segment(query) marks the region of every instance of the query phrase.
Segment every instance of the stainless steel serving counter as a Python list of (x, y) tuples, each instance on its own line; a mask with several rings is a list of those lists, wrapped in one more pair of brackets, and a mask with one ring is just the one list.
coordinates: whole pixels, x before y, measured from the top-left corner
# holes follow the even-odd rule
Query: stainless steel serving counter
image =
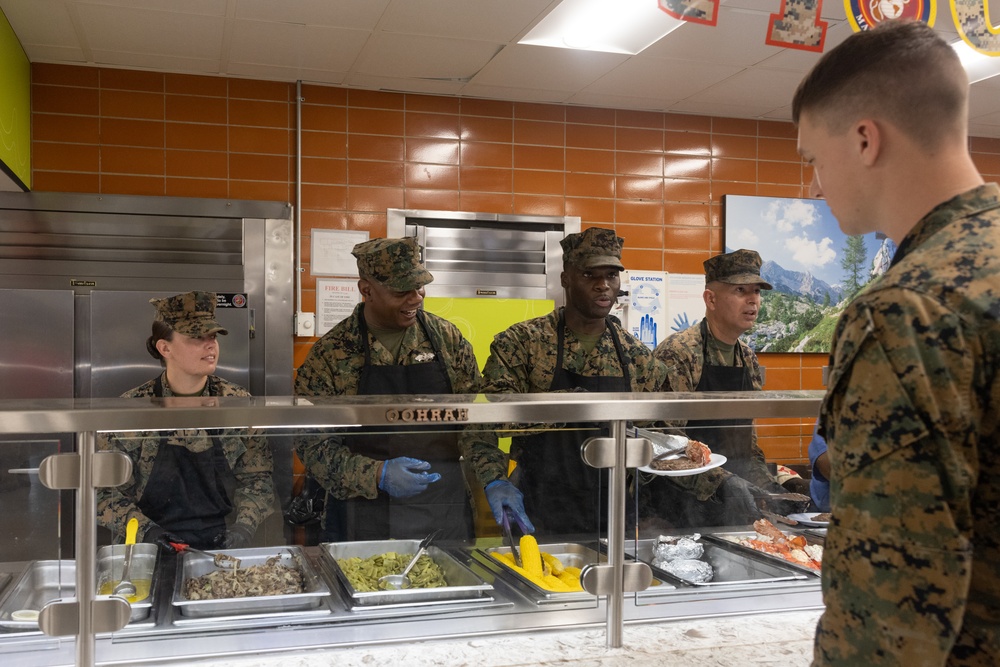
[[(296, 615), (267, 613), (203, 619), (184, 618), (171, 603), (176, 568), (164, 560), (149, 620), (112, 633), (93, 630), (91, 613), (81, 606), (79, 626), (83, 639), (0, 630), (0, 660), (5, 665), (48, 666), (82, 664), (132, 665), (190, 661), (202, 656), (232, 656), (288, 652), (335, 647), (362, 647), (398, 642), (563, 630), (595, 629), (607, 632), (609, 647), (619, 646), (623, 626), (673, 620), (818, 609), (821, 604), (819, 577), (769, 581), (765, 586), (661, 586), (634, 593), (624, 591), (622, 574), (629, 549), (623, 548), (624, 526), (620, 516), (610, 525), (606, 541), (609, 568), (618, 588), (600, 596), (585, 595), (582, 599), (540, 601), (478, 551), (499, 545), (499, 540), (482, 540), (471, 548), (448, 548), (494, 586), (490, 601), (425, 607), (358, 608), (323, 568), (317, 547), (305, 547), (305, 553), (324, 576), (331, 592), (317, 608)], [(623, 477), (627, 466), (625, 422), (693, 418), (811, 418), (817, 414), (821, 392), (751, 392), (730, 394), (552, 394), (521, 396), (429, 396), (351, 397), (320, 401), (291, 398), (135, 400), (101, 399), (66, 401), (0, 401), (0, 434), (75, 433), (81, 476), (47, 474), (54, 488), (74, 488), (71, 484), (82, 483), (87, 490), (76, 492), (76, 559), (80, 564), (81, 603), (90, 603), (96, 558), (92, 466), (96, 432), (190, 428), (255, 427), (285, 432), (301, 428), (416, 425), (436, 419), (454, 419), (463, 424), (596, 422), (595, 426), (609, 424), (613, 448), (612, 473)], [(8, 591), (25, 563), (0, 564), (0, 583), (9, 572)]]
[[(207, 656), (230, 657), (306, 649), (365, 646), (422, 640), (603, 627), (606, 622), (606, 604), (589, 595), (572, 602), (541, 602), (512, 577), (499, 574), (499, 568), (491, 568), (482, 554), (499, 543), (493, 539), (480, 541), (473, 547), (448, 549), (449, 553), (493, 586), (493, 594), (489, 600), (436, 605), (392, 605), (374, 608), (357, 607), (321, 562), (319, 546), (304, 549), (314, 567), (323, 573), (331, 592), (320, 607), (307, 613), (255, 613), (209, 618), (185, 618), (170, 601), (175, 585), (176, 555), (161, 559), (154, 609), (148, 622), (133, 624), (116, 633), (98, 635), (96, 642), (96, 664), (130, 665), (191, 659)], [(625, 623), (635, 623), (815, 609), (821, 606), (818, 577), (758, 585), (750, 596), (746, 587), (713, 590), (710, 595), (695, 587), (666, 587), (628, 596), (625, 608)], [(71, 638), (48, 637), (40, 631), (0, 629), (0, 658), (5, 666), (21, 665), (37, 667), (75, 664), (75, 641)], [(29, 563), (0, 563), (0, 573), (10, 573), (15, 579)]]

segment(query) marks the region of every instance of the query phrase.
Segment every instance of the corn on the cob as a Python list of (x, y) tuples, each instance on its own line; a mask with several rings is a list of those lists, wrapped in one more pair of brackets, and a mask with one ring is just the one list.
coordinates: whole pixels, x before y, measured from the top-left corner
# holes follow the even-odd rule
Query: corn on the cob
[(547, 564), (550, 570), (553, 575), (558, 575), (564, 571), (564, 567), (561, 561), (556, 557), (546, 552), (542, 552), (541, 555), (544, 563)]
[(571, 591), (582, 591), (583, 589), (578, 575), (574, 575), (564, 570), (564, 571), (557, 576), (558, 579), (568, 586)]
[(572, 590), (570, 586), (559, 578), (553, 575), (546, 575), (542, 580), (548, 590), (556, 592), (568, 592)]
[[(540, 552), (536, 539), (529, 535), (523, 536), (520, 543), (522, 564), (525, 567), (517, 567), (512, 552), (492, 552), (491, 555), (498, 561), (542, 589), (554, 592), (573, 592), (584, 591), (580, 582), (580, 568), (563, 566), (562, 562), (556, 557), (544, 552)], [(530, 564), (534, 564), (534, 569), (528, 570)], [(554, 573), (556, 567), (560, 568), (558, 574)]]
[(536, 539), (531, 534), (521, 536), (520, 541), (520, 552), (522, 567), (535, 578), (542, 579), (543, 575), (541, 554)]

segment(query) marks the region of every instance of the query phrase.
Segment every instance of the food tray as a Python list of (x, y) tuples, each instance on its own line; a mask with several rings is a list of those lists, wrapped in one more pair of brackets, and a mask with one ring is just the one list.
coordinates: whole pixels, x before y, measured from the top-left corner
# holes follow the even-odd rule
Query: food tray
[[(11, 617), (14, 612), (25, 609), (40, 611), (47, 603), (59, 599), (76, 597), (76, 564), (74, 560), (51, 561), (33, 561), (26, 566), (0, 605), (0, 627), (18, 630), (39, 631), (37, 620), (17, 620)], [(150, 544), (135, 544), (131, 576), (132, 581), (150, 579), (150, 594), (144, 599), (131, 604), (130, 624), (150, 618), (157, 584), (157, 546)], [(104, 582), (119, 582), (124, 560), (124, 545), (105, 546), (97, 551), (97, 594)]]
[(240, 559), (242, 567), (264, 564), (270, 557), (281, 556), (283, 564), (296, 567), (304, 577), (304, 592), (293, 594), (205, 600), (188, 600), (183, 593), (186, 582), (217, 570), (212, 558), (201, 554), (183, 552), (178, 555), (172, 605), (182, 616), (203, 618), (244, 614), (259, 614), (313, 610), (321, 606), (330, 593), (330, 589), (305, 556), (301, 546), (284, 546), (242, 549), (227, 549), (224, 553)]
[(442, 570), (448, 586), (436, 588), (414, 588), (398, 590), (365, 592), (355, 590), (336, 560), (353, 557), (366, 558), (389, 552), (416, 555), (421, 540), (380, 540), (369, 541), (326, 543), (320, 545), (322, 561), (341, 585), (353, 604), (361, 606), (458, 602), (481, 599), (485, 601), (492, 600), (493, 587), (449, 553), (433, 545), (428, 547), (426, 553)]
[[(503, 546), (482, 550), (488, 562), (501, 567), (504, 576), (513, 577), (522, 587), (527, 587), (535, 598), (551, 601), (593, 600), (594, 596), (586, 591), (557, 592), (544, 589), (509, 567), (503, 562), (493, 558), (491, 554), (506, 554), (511, 552), (510, 547)], [(585, 565), (608, 562), (606, 555), (579, 543), (554, 543), (552, 544), (539, 544), (539, 551), (547, 553), (559, 559), (565, 567), (583, 568)]]
[(625, 549), (627, 553), (650, 565), (655, 575), (668, 581), (679, 583), (686, 586), (713, 587), (753, 585), (783, 581), (808, 579), (804, 574), (758, 559), (752, 559), (728, 548), (728, 545), (720, 545), (700, 540), (705, 552), (700, 559), (710, 564), (715, 571), (712, 581), (700, 583), (687, 580), (653, 565), (655, 549), (659, 540), (647, 539), (637, 543), (626, 540)]
[(60, 599), (75, 597), (75, 560), (44, 560), (30, 562), (21, 573), (0, 604), (0, 627), (18, 630), (39, 631), (37, 620), (16, 620), (11, 617), (14, 612), (25, 609), (40, 611), (47, 603)]
[[(787, 560), (779, 556), (765, 553), (743, 545), (739, 543), (739, 539), (756, 537), (757, 533), (753, 531), (734, 531), (708, 534), (704, 535), (704, 539), (721, 544), (728, 548), (755, 558), (780, 564), (797, 572), (805, 573), (816, 577), (820, 576), (820, 571)], [(806, 539), (807, 543), (822, 546), (823, 541), (815, 536), (805, 534), (801, 535)]]
[[(155, 603), (155, 594), (159, 582), (157, 563), (159, 549), (156, 544), (138, 543), (133, 545), (133, 551), (130, 578), (133, 582), (145, 580), (150, 580), (149, 596), (131, 604), (130, 623), (148, 618)], [(125, 545), (113, 545), (100, 548), (97, 553), (97, 572), (96, 579), (98, 592), (102, 591), (101, 586), (109, 582), (113, 584), (120, 581), (124, 562)]]

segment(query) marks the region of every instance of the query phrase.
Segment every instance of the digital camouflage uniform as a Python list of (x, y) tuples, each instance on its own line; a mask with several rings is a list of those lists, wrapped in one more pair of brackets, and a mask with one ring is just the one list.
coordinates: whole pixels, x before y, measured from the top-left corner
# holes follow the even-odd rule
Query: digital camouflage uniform
[(938, 206), (913, 228), (898, 249), (890, 270), (849, 304), (838, 323), (831, 356), (831, 374), (821, 416), (831, 462), (831, 503), (833, 514), (825, 544), (822, 579), (826, 609), (817, 629), (814, 665), (958, 665), (997, 666), (1000, 662), (1000, 411), (1000, 188), (992, 184), (976, 188)]
[[(115, 449), (128, 455), (133, 464), (132, 479), (123, 486), (97, 489), (98, 523), (111, 529), (117, 542), (124, 542), (126, 522), (134, 515), (139, 521), (138, 533), (140, 540), (152, 524), (149, 518), (142, 514), (136, 504), (143, 493), (160, 446), (180, 446), (195, 452), (210, 450), (213, 444), (210, 432), (204, 429), (187, 429), (167, 432), (120, 432), (101, 435), (98, 440), (98, 448), (105, 450)], [(272, 453), (262, 432), (240, 428), (216, 430), (227, 461), (236, 479), (235, 496), (232, 500), (235, 513), (235, 524), (244, 526), (252, 535), (263, 520), (273, 512), (274, 501)], [(222, 378), (211, 375), (201, 396), (251, 396), (245, 389)], [(122, 398), (145, 398), (154, 396), (155, 378), (123, 394)], [(172, 396), (163, 373), (161, 377), (164, 396)]]
[[(483, 370), (484, 393), (549, 393), (558, 354), (555, 343), (558, 337), (557, 324), (564, 309), (558, 309), (547, 315), (513, 325), (495, 336), (491, 347), (491, 354)], [(622, 270), (621, 256), (623, 240), (611, 230), (594, 227), (566, 237), (561, 242), (564, 264), (580, 268), (611, 267)], [(605, 330), (593, 349), (587, 352), (576, 334), (566, 326), (563, 356), (563, 369), (582, 376), (623, 376), (623, 371), (609, 332)], [(662, 392), (666, 370), (655, 360), (647, 347), (626, 331), (615, 321), (611, 321), (625, 354), (631, 361), (629, 372), (633, 391)]]
[[(359, 325), (362, 308), (360, 303), (348, 318), (339, 323), (316, 342), (298, 371), (295, 383), (295, 394), (300, 397), (357, 395), (364, 357)], [(358, 498), (375, 499), (379, 494), (377, 474), (381, 461), (351, 452), (340, 437), (304, 437), (298, 439), (296, 451), (308, 471), (333, 497), (343, 500)], [(361, 275), (370, 277), (392, 290), (406, 291), (420, 287), (434, 279), (419, 263), (419, 247), (412, 237), (404, 239), (379, 239), (362, 244), (368, 252), (355, 252)], [(472, 346), (455, 326), (446, 320), (425, 311), (423, 315), (429, 334), (437, 341), (454, 394), (474, 394), (479, 392), (481, 378)], [(504, 476), (506, 471), (505, 454), (496, 447), (479, 442), (464, 442), (460, 438), (459, 445), (462, 456), (470, 465), (484, 485)], [(432, 344), (418, 323), (407, 328), (402, 339), (398, 363), (402, 365), (425, 363), (434, 357)], [(369, 330), (368, 337), (372, 364), (378, 366), (396, 365), (397, 361)]]
[[(484, 370), (484, 393), (518, 394), (569, 391), (619, 392), (662, 391), (666, 370), (653, 357), (650, 350), (625, 330), (614, 318), (605, 317), (605, 326), (598, 339), (585, 342), (566, 322), (566, 313), (574, 308), (573, 298), (588, 298), (576, 287), (568, 286), (568, 307), (557, 309), (547, 315), (515, 324), (495, 336)], [(476, 436), (487, 438), (496, 434), (513, 436), (510, 455), (518, 461), (513, 478), (524, 496), (524, 507), (540, 536), (587, 534), (605, 524), (607, 515), (606, 500), (597, 490), (607, 484), (607, 473), (587, 467), (580, 458), (579, 447), (586, 438), (599, 433), (604, 424), (581, 422), (549, 425), (515, 424), (495, 425), (496, 432), (484, 431)], [(598, 268), (621, 270), (622, 240), (611, 229), (590, 228), (582, 233), (572, 234), (561, 240), (564, 266), (581, 271)], [(596, 278), (580, 273), (581, 285), (615, 298), (603, 273)]]
[[(706, 360), (703, 353), (705, 341), (699, 326), (693, 326), (669, 336), (658, 345), (653, 354), (668, 368), (668, 382), (674, 392), (694, 392), (698, 386)], [(776, 481), (767, 472), (765, 455), (758, 445), (756, 430), (752, 430), (750, 458), (759, 465), (753, 466), (755, 472), (746, 480), (763, 489)], [(706, 500), (714, 494), (715, 490), (726, 476), (722, 468), (700, 475), (696, 495), (701, 500)], [(753, 350), (738, 338), (737, 343), (742, 351), (742, 359), (749, 361), (751, 379), (754, 390), (763, 390), (763, 380), (758, 360)], [(724, 359), (721, 352), (709, 342), (708, 349), (710, 356), (709, 363), (718, 366), (732, 365), (732, 360)], [(670, 423), (682, 430), (686, 424), (683, 420)]]
[[(554, 344), (557, 336), (556, 328), (561, 308), (546, 315), (512, 325), (507, 330), (496, 335), (491, 346), (491, 354), (483, 370), (484, 387), (482, 393), (548, 393), (552, 378), (557, 354)], [(585, 376), (620, 376), (623, 372), (609, 334), (606, 330), (589, 354), (583, 347), (577, 336), (567, 327), (563, 363), (563, 369)], [(618, 324), (613, 325), (626, 354), (632, 360), (630, 372), (633, 391), (662, 392), (666, 369), (654, 359), (650, 350)]]

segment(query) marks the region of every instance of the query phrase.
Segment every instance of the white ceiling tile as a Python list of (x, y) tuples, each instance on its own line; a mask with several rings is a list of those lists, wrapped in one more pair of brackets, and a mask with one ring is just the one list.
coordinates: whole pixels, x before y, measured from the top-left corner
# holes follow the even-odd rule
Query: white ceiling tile
[(292, 67), (284, 67), (271, 65), (249, 64), (236, 62), (228, 64), (226, 75), (238, 76), (242, 78), (251, 78), (272, 81), (292, 82), (301, 80), (309, 82), (340, 85), (344, 83), (345, 74), (331, 71)]
[(993, 86), (973, 86), (970, 92), (969, 107), (969, 116), (971, 121), (981, 121), (1000, 112), (1000, 88)]
[(610, 108), (663, 111), (675, 104), (677, 100), (665, 100), (661, 98), (651, 98), (593, 92), (588, 89), (570, 96), (566, 101), (571, 104), (577, 105)]
[(771, 109), (789, 104), (794, 90), (802, 78), (798, 73), (779, 70), (770, 70), (759, 68), (747, 69), (688, 98), (689, 101), (712, 104), (745, 105), (752, 107)]
[(174, 72), (208, 74), (221, 74), (218, 59), (211, 59), (188, 58), (177, 56), (149, 55), (98, 50), (94, 50), (91, 55), (93, 64), (104, 66)]
[(667, 100), (681, 100), (740, 72), (740, 67), (688, 60), (675, 60), (646, 58), (635, 56), (585, 88), (585, 92), (621, 95), (631, 97), (657, 97)]
[(383, 15), (391, 0), (296, 0), (292, 1), (260, 0), (239, 0), (236, 7), (236, 18), (291, 23), (318, 26), (333, 26), (345, 28), (373, 30)]
[(397, 77), (459, 79), (468, 80), (488, 63), (503, 45), (498, 43), (411, 35), (381, 33), (374, 36), (366, 46), (357, 64), (356, 71), (362, 74)]
[(67, 5), (90, 6), (102, 6), (114, 8), (122, 8), (173, 12), (225, 17), (229, 0), (63, 0)]
[(732, 105), (707, 102), (695, 99), (687, 99), (679, 102), (672, 106), (671, 111), (686, 113), (737, 118), (758, 118), (769, 112), (773, 107), (766, 105), (754, 105), (746, 104)]
[(230, 62), (331, 71), (345, 73), (350, 69), (370, 35), (368, 31), (272, 22), (237, 20), (233, 26)]
[(94, 51), (132, 53), (139, 57), (153, 55), (198, 58), (219, 58), (221, 54), (225, 20), (219, 16), (203, 16), (170, 12), (86, 4), (81, 3), (77, 7), (86, 42)]
[(427, 94), (450, 95), (457, 95), (461, 93), (464, 86), (463, 82), (428, 79), (415, 80), (410, 78), (385, 77), (358, 73), (354, 73), (345, 78), (344, 84), (367, 89)]
[(75, 64), (82, 64), (88, 62), (88, 58), (84, 54), (81, 48), (73, 46), (62, 46), (34, 45), (31, 49), (31, 53), (30, 62), (37, 62)]
[(78, 43), (76, 32), (64, 0), (38, 0), (34, 2), (4, 3), (3, 11), (21, 43), (25, 48), (29, 45), (62, 45)]
[(552, 0), (524, 0), (501, 2), (494, 0), (394, 0), (386, 13), (381, 29), (387, 31), (489, 41), (507, 42), (522, 35), (544, 15)]
[(475, 76), (473, 83), (485, 86), (495, 86), (513, 88), (532, 88), (571, 91), (582, 89), (627, 60), (630, 56), (618, 54), (601, 53), (527, 45), (512, 44), (506, 47)]
[(461, 94), (473, 97), (543, 103), (563, 103), (567, 101), (569, 92), (551, 89), (535, 88), (522, 88), (486, 85), (475, 83), (469, 83), (463, 89)]
[[(757, 63), (777, 53), (782, 49), (765, 43), (768, 20), (767, 14), (722, 8), (718, 25), (711, 26), (689, 23), (682, 26), (639, 54), (644, 57), (673, 58), (745, 66)], [(713, 48), (705, 48), (706, 42), (711, 42)]]
[(775, 120), (784, 120), (791, 121), (792, 117), (792, 112), (791, 103), (777, 108), (763, 114), (762, 117)]

